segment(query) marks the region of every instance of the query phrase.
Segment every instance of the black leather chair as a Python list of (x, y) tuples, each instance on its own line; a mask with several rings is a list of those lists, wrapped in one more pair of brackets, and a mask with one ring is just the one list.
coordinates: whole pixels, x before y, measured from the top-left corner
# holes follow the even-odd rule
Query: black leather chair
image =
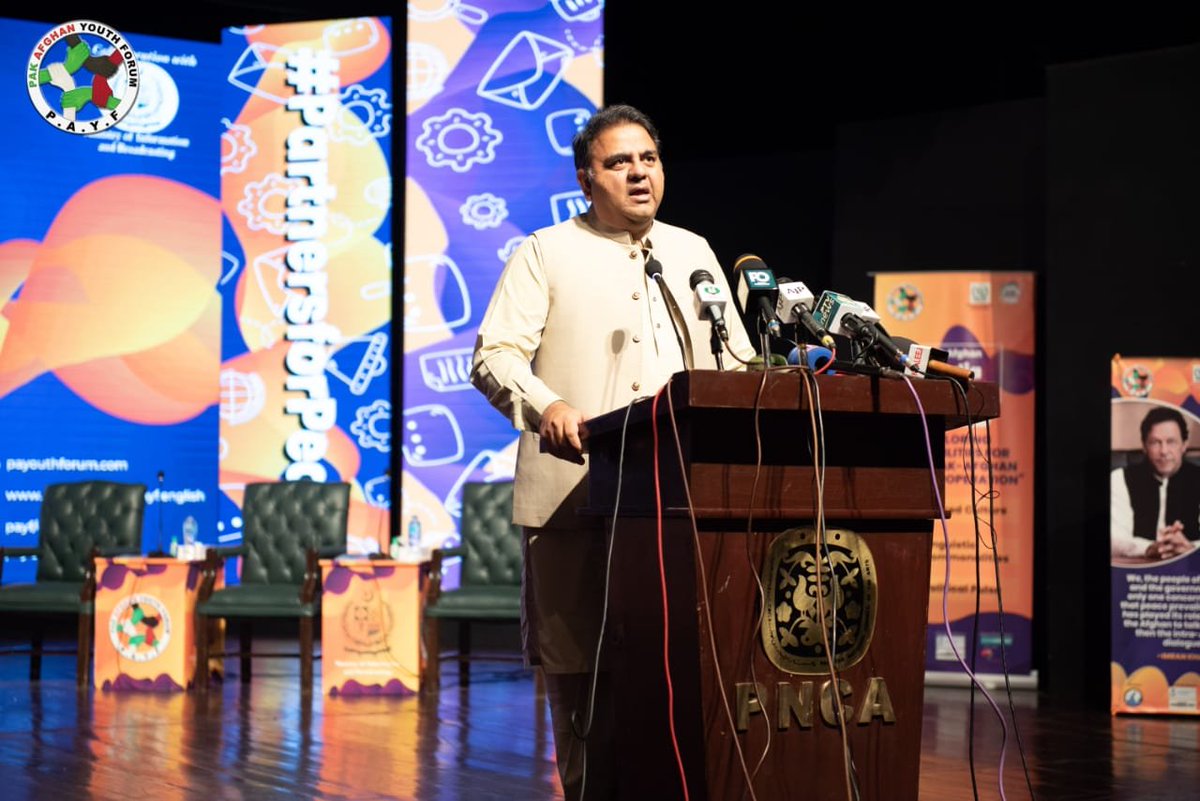
[[(5, 557), (38, 557), (38, 566), (34, 582), (0, 586), (0, 617), (27, 621), (31, 616), (70, 615), (78, 618), (76, 682), (82, 688), (88, 685), (93, 641), (95, 584), (95, 557), (140, 554), (146, 485), (98, 481), (52, 484), (44, 490), (40, 514), (39, 542), (36, 548), (0, 548), (0, 577)], [(30, 680), (40, 680), (43, 634), (35, 617), (30, 652)], [(23, 650), (6, 653), (27, 653)]]
[[(523, 656), (508, 654), (473, 654), (471, 647), (471, 625), (477, 623), (520, 623), (520, 590), (523, 568), (521, 529), (512, 523), (512, 482), (476, 483), (464, 485), (461, 524), (461, 546), (435, 550), (432, 555), (430, 578), (426, 586), (424, 639), (427, 659), (422, 682), (422, 689), (437, 689), (440, 684), (440, 660), (448, 659), (458, 660), (460, 687), (469, 683), (469, 662), (473, 659), (498, 659), (521, 660)], [(441, 620), (452, 620), (458, 623), (458, 652), (441, 653), (440, 624)], [(460, 587), (444, 591), (441, 586), (445, 561), (456, 556), (462, 558)]]
[[(250, 678), (254, 618), (298, 618), (299, 628), (302, 691), (311, 693), (314, 655), (314, 621), (320, 614), (320, 574), (318, 558), (342, 555), (346, 550), (350, 484), (302, 481), (247, 484), (243, 504), (243, 544), (235, 548), (215, 548), (199, 593), (196, 611), (196, 688), (207, 690), (210, 642), (218, 619), (239, 618), (240, 680), (247, 683)], [(226, 556), (242, 556), (240, 584), (214, 590), (215, 578)], [(261, 654), (257, 656), (296, 656), (296, 654)], [(227, 653), (212, 656), (233, 656)]]

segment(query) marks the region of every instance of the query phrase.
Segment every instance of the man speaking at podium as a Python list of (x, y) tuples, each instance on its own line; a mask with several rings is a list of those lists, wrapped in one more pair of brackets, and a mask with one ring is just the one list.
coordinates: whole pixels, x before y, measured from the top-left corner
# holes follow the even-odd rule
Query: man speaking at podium
[[(725, 276), (705, 239), (655, 219), (664, 191), (664, 174), (656, 128), (641, 111), (617, 104), (596, 112), (573, 142), (577, 180), (591, 206), (585, 214), (533, 233), (518, 247), (506, 265), (481, 324), (473, 361), (472, 382), (521, 431), (514, 487), (514, 522), (524, 527), (523, 640), (527, 661), (543, 668), (551, 708), (559, 771), (567, 799), (578, 798), (586, 764), (586, 799), (611, 798), (613, 724), (603, 655), (592, 719), (588, 720), (592, 673), (603, 608), (607, 536), (601, 519), (576, 514), (587, 501), (586, 420), (655, 393), (673, 373), (689, 367), (715, 369), (716, 363), (708, 347), (710, 324), (679, 310), (691, 296), (689, 276), (704, 268), (728, 292)], [(730, 314), (728, 347), (743, 360), (755, 353), (739, 319)], [(667, 293), (649, 274), (660, 271)]]

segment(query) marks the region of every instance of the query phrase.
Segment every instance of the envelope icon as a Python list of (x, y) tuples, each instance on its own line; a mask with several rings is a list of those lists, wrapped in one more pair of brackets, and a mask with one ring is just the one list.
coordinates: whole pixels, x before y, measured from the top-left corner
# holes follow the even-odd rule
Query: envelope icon
[(478, 86), (477, 95), (521, 110), (534, 110), (544, 102), (561, 80), (574, 54), (568, 45), (529, 31), (521, 31), (509, 42), (488, 70)]
[(237, 59), (228, 76), (229, 83), (251, 94), (279, 104), (286, 104), (286, 98), (258, 88), (267, 70), (276, 70), (282, 73), (286, 68), (282, 61), (272, 62), (273, 55), (281, 48), (265, 42), (252, 42)]

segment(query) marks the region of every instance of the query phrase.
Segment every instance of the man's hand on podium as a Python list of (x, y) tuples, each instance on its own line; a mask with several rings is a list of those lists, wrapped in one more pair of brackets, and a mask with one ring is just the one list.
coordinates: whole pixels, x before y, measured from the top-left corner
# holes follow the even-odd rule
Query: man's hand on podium
[(587, 432), (582, 413), (562, 400), (558, 400), (549, 405), (543, 412), (539, 429), (541, 440), (541, 449), (559, 458), (578, 464), (583, 464), (583, 444), (587, 437)]

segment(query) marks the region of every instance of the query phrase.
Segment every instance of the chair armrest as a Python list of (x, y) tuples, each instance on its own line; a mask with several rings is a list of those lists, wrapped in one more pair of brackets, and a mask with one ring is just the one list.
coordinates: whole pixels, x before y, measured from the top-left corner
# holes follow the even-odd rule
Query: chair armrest
[(304, 580), (300, 590), (300, 602), (305, 603), (310, 603), (314, 601), (321, 587), (318, 549), (310, 547), (305, 551), (305, 569)]
[(424, 602), (426, 607), (434, 603), (439, 599), (441, 592), (441, 584), (443, 576), (443, 566), (446, 559), (454, 557), (461, 557), (466, 555), (466, 547), (458, 547), (434, 549), (431, 554), (431, 559), (428, 571), (428, 580), (425, 587)]
[(137, 546), (125, 546), (116, 545), (112, 546), (98, 546), (95, 550), (95, 556), (107, 558), (111, 557), (140, 555), (142, 550)]
[(237, 546), (222, 546), (210, 547), (206, 549), (206, 555), (211, 555), (218, 560), (222, 560), (230, 557), (241, 556), (246, 556), (248, 552), (245, 545)]
[(233, 547), (221, 549), (213, 548), (207, 550), (201, 568), (201, 582), (197, 597), (197, 604), (205, 602), (210, 598), (215, 588), (216, 579), (223, 565), (223, 557), (218, 554), (218, 550), (234, 551), (239, 549)]

